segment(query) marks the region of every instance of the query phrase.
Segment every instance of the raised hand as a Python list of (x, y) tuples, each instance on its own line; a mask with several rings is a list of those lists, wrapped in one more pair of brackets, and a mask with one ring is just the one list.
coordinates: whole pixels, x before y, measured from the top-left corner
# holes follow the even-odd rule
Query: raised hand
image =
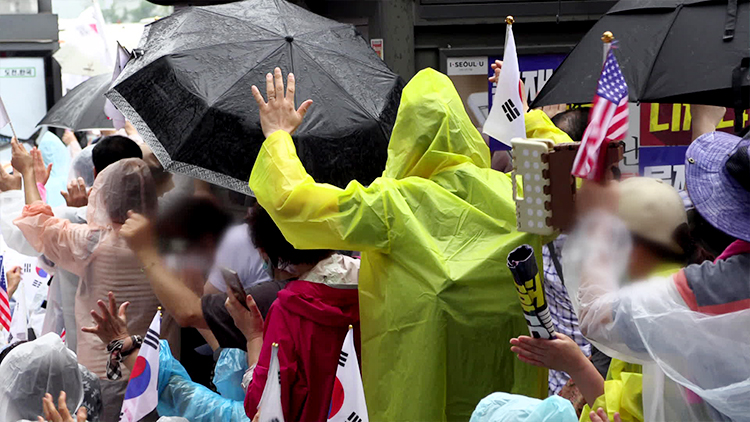
[(101, 300), (97, 300), (97, 304), (101, 312), (101, 316), (95, 310), (91, 310), (91, 315), (97, 325), (90, 327), (83, 327), (80, 329), (84, 332), (97, 335), (105, 345), (115, 340), (124, 340), (130, 337), (127, 327), (127, 309), (131, 302), (125, 302), (120, 305), (118, 310), (114, 293), (108, 292), (108, 305)]
[(22, 178), (20, 172), (17, 171), (12, 174), (10, 174), (6, 171), (4, 167), (0, 166), (0, 192), (4, 192), (12, 190), (22, 190)]
[(15, 137), (11, 139), (12, 157), (11, 162), (14, 169), (19, 173), (25, 177), (28, 173), (28, 172), (33, 170), (34, 162), (33, 158), (22, 144)]
[(31, 154), (33, 161), (33, 166), (36, 179), (37, 182), (41, 184), (45, 186), (50, 176), (53, 164), (51, 163), (46, 167), (41, 153), (37, 148), (32, 148)]
[(15, 292), (20, 284), (22, 276), (22, 270), (20, 266), (16, 266), (6, 272), (7, 286), (7, 293), (9, 298), (12, 297)]
[(257, 87), (253, 85), (252, 90), (253, 95), (259, 107), (261, 124), (264, 136), (268, 137), (273, 133), (279, 130), (285, 131), (291, 134), (299, 127), (308, 109), (313, 101), (309, 99), (302, 103), (298, 109), (295, 108), (295, 77), (291, 72), (287, 79), (287, 88), (285, 94), (281, 69), (277, 67), (274, 72), (274, 76), (270, 73), (266, 75), (266, 85), (268, 102), (265, 101), (262, 95)]
[(129, 211), (128, 214), (128, 218), (120, 230), (119, 235), (124, 238), (128, 245), (133, 251), (137, 252), (154, 246), (155, 243), (153, 229), (149, 220), (143, 215)]
[[(590, 413), (590, 418), (591, 422), (610, 422), (607, 413), (600, 407), (596, 412), (592, 411)], [(613, 422), (621, 422), (621, 418), (619, 413), (615, 413)]]
[(588, 363), (588, 360), (575, 342), (564, 334), (556, 333), (557, 338), (552, 340), (531, 338), (527, 336), (522, 336), (510, 340), (512, 352), (517, 354), (519, 360), (532, 365), (560, 371), (571, 372), (575, 372), (576, 366)]
[(37, 417), (39, 422), (45, 422), (45, 419), (50, 422), (85, 422), (87, 418), (87, 411), (85, 407), (80, 407), (74, 419), (67, 407), (66, 398), (66, 393), (62, 390), (58, 399), (58, 407), (56, 408), (51, 394), (47, 393), (43, 399), (43, 404), (44, 418), (41, 416)]
[(65, 198), (66, 202), (69, 207), (82, 207), (88, 204), (88, 192), (83, 178), (80, 177), (75, 180), (71, 180), (68, 184), (67, 191), (60, 191), (61, 195)]

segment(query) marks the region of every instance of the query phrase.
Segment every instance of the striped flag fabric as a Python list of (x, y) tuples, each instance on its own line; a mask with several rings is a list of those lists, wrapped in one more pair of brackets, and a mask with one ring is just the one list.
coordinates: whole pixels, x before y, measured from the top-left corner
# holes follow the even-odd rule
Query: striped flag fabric
[(369, 420), (361, 375), (355, 348), (353, 329), (350, 325), (340, 354), (328, 418), (328, 422), (368, 422)]
[(573, 165), (572, 174), (581, 178), (596, 179), (600, 164), (600, 149), (605, 148), (609, 141), (621, 140), (626, 136), (628, 129), (628, 88), (615, 56), (613, 46), (608, 53), (599, 80), (587, 128)]
[(283, 410), (281, 400), (281, 387), (280, 366), (278, 356), (279, 344), (273, 343), (267, 379), (264, 390), (258, 405), (259, 413), (258, 422), (284, 422)]
[(158, 381), (159, 367), (161, 312), (159, 309), (154, 317), (150, 326), (145, 336), (127, 386), (120, 416), (120, 422), (137, 422), (156, 409), (158, 401)]
[[(7, 288), (7, 281), (3, 261), (4, 257), (0, 254), (0, 326), (7, 331), (10, 331), (11, 316), (9, 298)], [(0, 107), (2, 106), (0, 99)], [(0, 120), (3, 118), (0, 115)]]

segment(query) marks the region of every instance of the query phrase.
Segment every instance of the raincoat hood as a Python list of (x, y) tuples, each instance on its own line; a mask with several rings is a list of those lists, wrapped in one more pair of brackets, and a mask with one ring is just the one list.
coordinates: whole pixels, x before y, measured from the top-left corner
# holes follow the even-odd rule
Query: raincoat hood
[(351, 324), (356, 324), (359, 320), (358, 293), (357, 289), (340, 289), (317, 283), (299, 280), (289, 283), (285, 289), (280, 291), (278, 295), (278, 304), (289, 312), (322, 325), (337, 327), (346, 327)]
[(40, 139), (38, 146), (45, 164), (53, 164), (49, 178), (45, 186), (47, 189), (47, 203), (53, 207), (62, 206), (66, 205), (65, 199), (59, 191), (66, 190), (68, 175), (70, 164), (70, 154), (65, 144), (57, 136), (50, 132), (46, 132)]
[(472, 123), (454, 86), (447, 76), (429, 68), (419, 72), (407, 85), (403, 91), (400, 105), (388, 149), (388, 158), (383, 176), (398, 179), (414, 176), (428, 179), (445, 169), (469, 162), (480, 168), (490, 168), (490, 151), (483, 138)]
[(89, 203), (87, 211), (87, 223), (93, 227), (103, 227), (113, 224), (123, 224), (127, 218), (127, 212), (131, 210), (143, 214), (152, 219), (156, 215), (157, 201), (156, 188), (148, 166), (143, 160), (136, 158), (131, 158), (118, 161), (105, 169), (97, 176), (89, 198)]
[(0, 365), (0, 378), (3, 382), (0, 386), (0, 421), (17, 421), (21, 419), (36, 420), (37, 416), (43, 414), (42, 399), (46, 393), (50, 393), (57, 401), (60, 391), (65, 391), (67, 395), (66, 403), (69, 409), (78, 409), (83, 399), (83, 387), (82, 378), (75, 354), (66, 347), (57, 334), (50, 333), (35, 340), (18, 346), (6, 356)]

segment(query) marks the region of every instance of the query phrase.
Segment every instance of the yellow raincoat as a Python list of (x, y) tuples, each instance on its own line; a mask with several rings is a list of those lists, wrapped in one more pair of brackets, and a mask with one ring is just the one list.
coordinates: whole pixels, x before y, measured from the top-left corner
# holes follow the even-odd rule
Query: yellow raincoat
[(545, 398), (547, 390), (547, 371), (519, 362), (509, 350), (509, 338), (529, 334), (506, 261), (508, 253), (523, 242), (532, 245), (541, 259), (541, 238), (515, 231), (516, 219), (510, 176), (491, 170), (489, 149), (467, 115), (454, 86), (446, 76), (428, 68), (417, 74), (404, 90), (388, 151), (385, 174), (366, 187), (353, 180), (345, 189), (315, 182), (300, 162), (290, 135), (279, 130), (266, 140), (258, 156), (249, 183), (259, 202), (270, 214), (288, 241), (298, 248), (319, 248), (363, 251), (359, 280), (363, 376), (370, 421), (422, 421), (467, 420), (482, 397), (500, 391)]

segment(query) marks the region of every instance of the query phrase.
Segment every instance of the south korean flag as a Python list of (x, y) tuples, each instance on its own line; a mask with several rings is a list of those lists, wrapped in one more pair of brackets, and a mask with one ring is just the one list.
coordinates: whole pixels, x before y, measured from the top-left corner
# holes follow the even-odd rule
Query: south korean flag
[(491, 110), (483, 128), (484, 133), (510, 147), (512, 138), (526, 138), (524, 113), (525, 111), (521, 97), (520, 82), (520, 74), (514, 38), (511, 23), (506, 26), (505, 46), (502, 67), (493, 99)]
[(328, 422), (365, 422), (369, 421), (360, 370), (355, 350), (353, 329), (350, 325), (340, 353), (329, 413)]

